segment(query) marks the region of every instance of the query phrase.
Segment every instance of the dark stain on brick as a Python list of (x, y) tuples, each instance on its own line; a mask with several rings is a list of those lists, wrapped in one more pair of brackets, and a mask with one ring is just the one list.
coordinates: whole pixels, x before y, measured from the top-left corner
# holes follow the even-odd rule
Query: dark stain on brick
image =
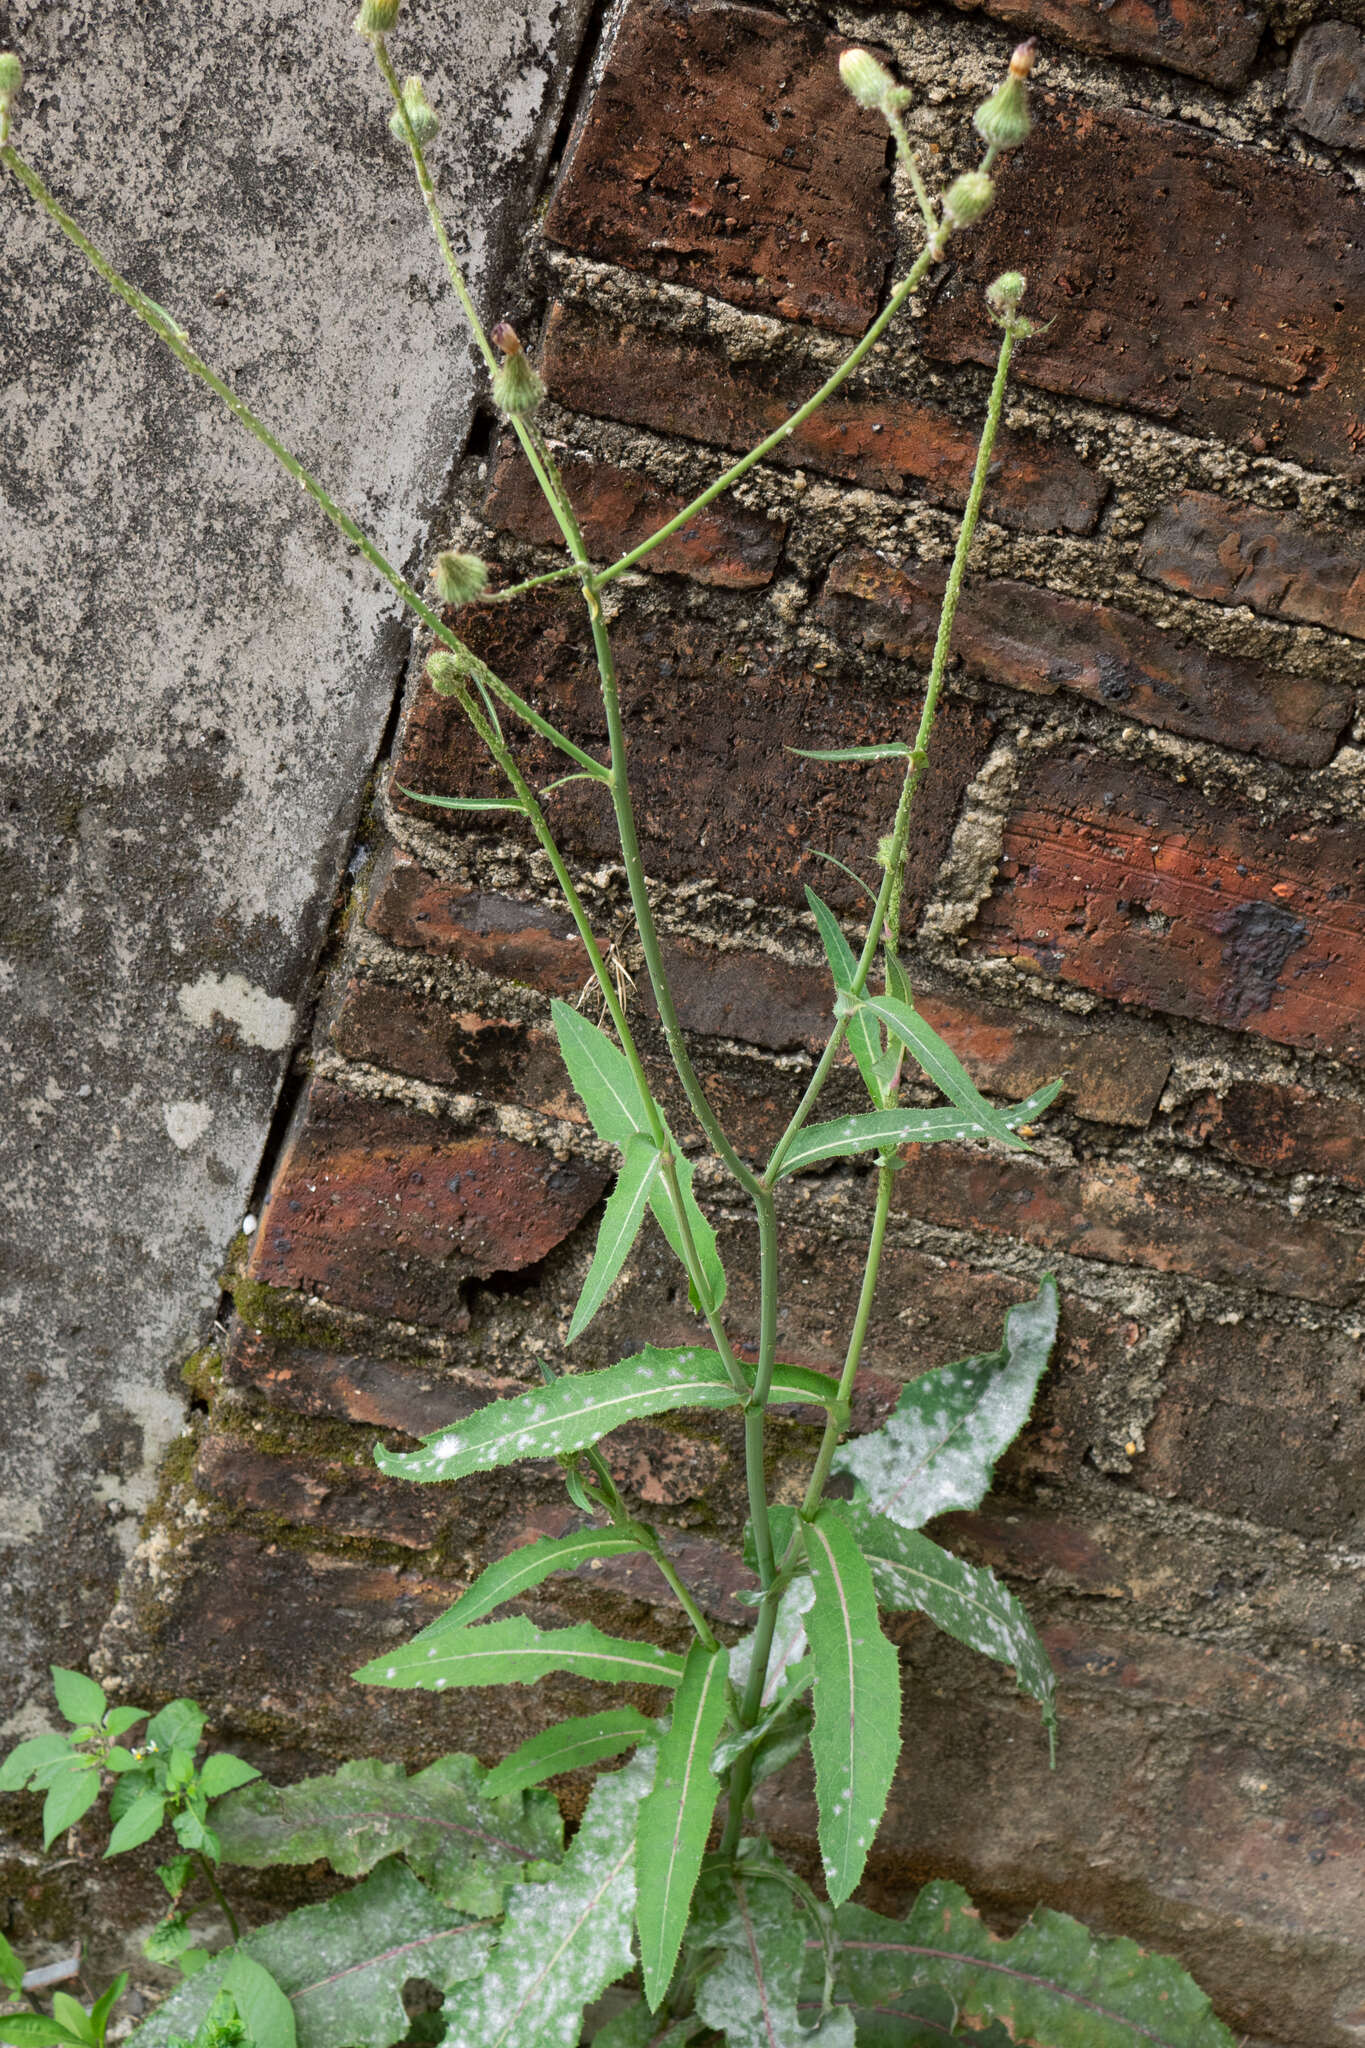
[(1254, 1012), (1268, 1010), (1279, 987), (1283, 970), (1308, 935), (1306, 922), (1275, 901), (1253, 901), (1237, 905), (1222, 918), (1215, 920), (1214, 929), (1227, 938), (1222, 957), (1229, 977), (1217, 1000), (1220, 1009), (1229, 1022), (1241, 1024)]

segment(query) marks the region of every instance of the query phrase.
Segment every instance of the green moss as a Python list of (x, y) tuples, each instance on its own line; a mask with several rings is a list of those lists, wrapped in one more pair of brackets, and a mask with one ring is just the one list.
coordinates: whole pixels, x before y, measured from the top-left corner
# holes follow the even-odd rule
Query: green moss
[(195, 1351), (183, 1362), (179, 1370), (179, 1377), (195, 1397), (211, 1406), (222, 1384), (223, 1372), (222, 1356), (217, 1346), (210, 1344)]
[(229, 1265), (221, 1276), (221, 1283), (232, 1298), (238, 1315), (249, 1327), (282, 1342), (304, 1347), (332, 1348), (350, 1346), (346, 1332), (322, 1310), (303, 1307), (295, 1297), (248, 1277), (243, 1270), (243, 1266)]

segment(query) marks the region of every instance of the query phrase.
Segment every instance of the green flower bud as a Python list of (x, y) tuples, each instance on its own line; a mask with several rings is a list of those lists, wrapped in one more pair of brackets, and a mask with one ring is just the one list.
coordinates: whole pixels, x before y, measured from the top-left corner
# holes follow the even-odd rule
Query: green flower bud
[(446, 550), (437, 556), (429, 573), (431, 581), (443, 603), (455, 606), (466, 604), (481, 595), (487, 586), (488, 572), (485, 562), (477, 556)]
[(0, 52), (0, 97), (11, 99), (20, 92), (23, 81), (22, 63), (14, 52)]
[(402, 93), (403, 111), (395, 109), (389, 124), (391, 133), (400, 141), (407, 143), (409, 125), (419, 147), (424, 147), (439, 133), (440, 121), (426, 99), (423, 81), (415, 75), (405, 79)]
[(1008, 272), (1000, 275), (988, 286), (985, 294), (988, 306), (993, 315), (1002, 320), (1013, 318), (1018, 313), (1026, 287), (1026, 278), (1019, 272)]
[(994, 183), (988, 175), (979, 171), (969, 171), (960, 175), (947, 190), (943, 202), (945, 216), (954, 228), (963, 228), (983, 216), (993, 203), (995, 192)]
[(504, 361), (493, 375), (493, 398), (500, 410), (509, 417), (523, 417), (535, 411), (546, 396), (544, 384), (526, 357), (516, 332), (507, 322), (501, 322), (494, 328), (491, 339), (504, 355)]
[(429, 656), (427, 663), (427, 674), (434, 692), (445, 697), (457, 695), (468, 673), (467, 664), (463, 658), (445, 649), (438, 649)]
[(1013, 53), (1008, 74), (992, 95), (975, 112), (974, 125), (984, 141), (994, 149), (1010, 149), (1023, 143), (1030, 132), (1032, 123), (1029, 113), (1027, 81), (1033, 66), (1035, 46), (1031, 41), (1020, 45)]
[(865, 49), (854, 47), (844, 51), (839, 60), (840, 77), (845, 87), (860, 106), (869, 109), (881, 109), (887, 103), (888, 95), (895, 91), (894, 81), (884, 67)]
[(355, 20), (354, 27), (357, 33), (366, 36), (387, 34), (395, 26), (399, 10), (400, 0), (362, 0), (360, 10)]

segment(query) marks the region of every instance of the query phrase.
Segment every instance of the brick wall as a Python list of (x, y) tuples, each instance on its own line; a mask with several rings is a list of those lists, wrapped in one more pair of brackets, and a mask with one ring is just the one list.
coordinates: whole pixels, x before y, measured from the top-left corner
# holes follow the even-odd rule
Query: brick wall
[[(884, 738), (912, 719), (993, 346), (977, 288), (1009, 259), (1027, 270), (1048, 339), (1022, 352), (910, 862), (911, 960), (921, 1004), (986, 1090), (1014, 1097), (1064, 1069), (1068, 1090), (1030, 1158), (934, 1147), (902, 1173), (855, 1426), (874, 1425), (910, 1374), (994, 1339), (1003, 1312), (1051, 1268), (1065, 1287), (1065, 1335), (1039, 1411), (986, 1507), (940, 1532), (1024, 1591), (1063, 1681), (1059, 1769), (1008, 1682), (913, 1621), (901, 1622), (911, 1736), (868, 1896), (888, 1902), (931, 1873), (959, 1876), (1004, 1924), (1039, 1897), (1182, 1954), (1235, 2028), (1277, 2048), (1343, 2048), (1364, 2038), (1365, 1581), (1365, 781), (1355, 698), (1365, 675), (1365, 573), (1352, 511), (1365, 457), (1361, 194), (1365, 32), (1321, 19), (1291, 39), (1256, 0), (988, 0), (978, 12), (784, 13), (687, 0), (631, 0), (613, 19), (512, 310), (539, 337), (554, 436), (595, 553), (635, 540), (806, 393), (875, 312), (913, 223), (879, 130), (836, 87), (837, 33), (878, 37), (919, 92), (912, 122), (930, 163), (965, 161), (967, 117), (1022, 26), (1046, 39), (1036, 142), (1003, 168), (998, 209), (839, 400), (612, 596), (644, 846), (684, 1018), (709, 1092), (742, 1147), (760, 1152), (782, 1126), (829, 1023), (829, 994), (802, 886), (813, 879), (854, 919), (858, 896), (810, 847), (862, 866), (892, 801), (890, 770), (840, 771), (783, 752)], [(106, 1646), (130, 1684), (196, 1691), (226, 1724), (301, 1750), (472, 1747), (489, 1756), (592, 1691), (573, 1682), (434, 1700), (359, 1693), (344, 1674), (438, 1610), (483, 1562), (569, 1513), (553, 1467), (420, 1492), (380, 1479), (370, 1458), (527, 1379), (561, 1344), (611, 1167), (573, 1100), (547, 1028), (549, 996), (577, 996), (588, 969), (538, 854), (402, 795), (493, 790), (454, 713), (422, 684), (418, 647), (393, 764), (380, 773), (257, 1229), (233, 1254), (234, 1309), (220, 1354), (195, 1362), (199, 1414)], [(734, 1431), (712, 1420), (622, 1430), (611, 1445), (619, 1483), (660, 1518), (716, 1620), (739, 1626), (740, 1461)], [(784, 1357), (830, 1367), (851, 1306), (870, 1197), (861, 1172), (788, 1182)], [(575, 602), (560, 594), (462, 620), (485, 657), (586, 745), (604, 740), (589, 646)], [(494, 435), (456, 479), (442, 532), (517, 577), (555, 563), (554, 537), (517, 456)], [(648, 1235), (574, 1358), (586, 1368), (695, 1329), (662, 1243)], [(602, 938), (637, 968), (607, 806), (587, 784), (551, 800)], [(541, 1601), (539, 1614), (672, 1629), (647, 1565), (619, 1559)], [(739, 1337), (756, 1328), (752, 1239), (731, 1188), (699, 1179), (722, 1234)], [(798, 1851), (812, 1836), (811, 1784), (797, 1770), (775, 1782), (766, 1818)], [(775, 1470), (795, 1485), (811, 1431), (779, 1418)], [(676, 1105), (643, 993), (636, 1007), (661, 1096)]]

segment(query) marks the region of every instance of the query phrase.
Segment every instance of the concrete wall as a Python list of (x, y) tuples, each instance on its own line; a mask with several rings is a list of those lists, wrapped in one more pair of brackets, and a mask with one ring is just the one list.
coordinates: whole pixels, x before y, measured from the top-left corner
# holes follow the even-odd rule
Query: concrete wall
[[(0, 826), (0, 1031), (8, 1066), (2, 1161), (4, 1422), (0, 1461), (0, 1724), (14, 1728), (49, 1657), (82, 1662), (93, 1643), (186, 1401), (174, 1368), (211, 1330), (223, 1253), (246, 1208), (370, 767), (388, 719), (408, 637), (396, 603), (271, 463), (104, 290), (8, 178), (0, 192), (0, 487), (5, 811)], [(402, 152), (386, 133), (385, 92), (345, 7), (316, 0), (58, 8), (19, 1), (2, 28), (28, 71), (14, 139), (99, 245), (188, 328), (195, 345), (273, 422), (400, 563), (419, 564), (429, 519), (467, 430), (476, 383)], [(540, 179), (572, 69), (585, 0), (480, 0), (476, 34), (426, 19), (393, 50), (423, 67), (446, 127), (435, 155), (455, 236), (491, 304)]]

